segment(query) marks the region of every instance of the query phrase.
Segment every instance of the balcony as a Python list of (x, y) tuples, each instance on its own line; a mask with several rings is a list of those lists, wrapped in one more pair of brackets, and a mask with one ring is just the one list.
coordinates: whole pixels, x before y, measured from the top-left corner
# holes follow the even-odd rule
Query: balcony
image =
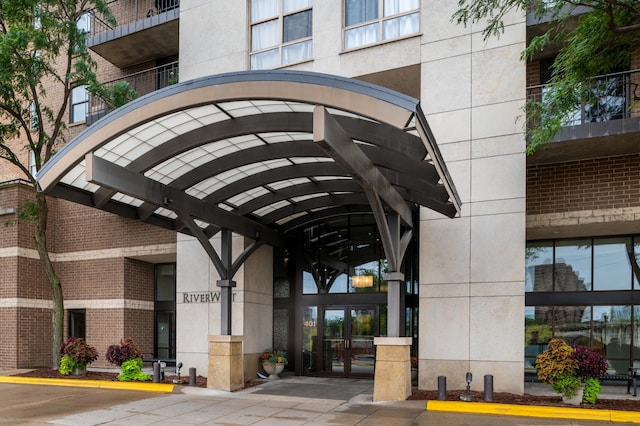
[[(179, 61), (171, 63), (142, 71), (114, 80), (103, 83), (107, 88), (119, 82), (127, 82), (130, 88), (136, 91), (139, 97), (163, 88), (178, 82)], [(99, 98), (91, 96), (89, 98), (89, 112), (86, 122), (88, 127), (107, 114), (112, 109), (109, 105)]]
[[(640, 152), (638, 137), (640, 133), (640, 105), (636, 105), (640, 99), (640, 69), (601, 76), (594, 78), (591, 90), (594, 96), (591, 102), (580, 107), (567, 116), (562, 130), (547, 147), (537, 149), (535, 155), (528, 157), (528, 164), (537, 164), (621, 155)], [(527, 88), (527, 99), (534, 101), (544, 101), (545, 84)]]
[(117, 0), (109, 2), (109, 6), (118, 23), (114, 29), (96, 12), (91, 13), (90, 28), (87, 44), (90, 49), (110, 62), (122, 69), (152, 60), (178, 54), (179, 48), (179, 0)]

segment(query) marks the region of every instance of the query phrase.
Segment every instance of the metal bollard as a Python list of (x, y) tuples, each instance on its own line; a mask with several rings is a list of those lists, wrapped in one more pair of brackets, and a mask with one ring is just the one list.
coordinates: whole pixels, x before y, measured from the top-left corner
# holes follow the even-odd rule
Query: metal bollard
[(484, 378), (484, 401), (488, 402), (492, 402), (494, 397), (493, 380), (493, 376), (491, 375), (485, 375)]
[(190, 369), (189, 367), (189, 385), (191, 386), (195, 386), (196, 384), (196, 368), (191, 367)]
[(438, 376), (437, 395), (437, 400), (446, 400), (446, 376)]
[(160, 367), (160, 363), (158, 362), (154, 362), (153, 365), (153, 382), (155, 383), (159, 383), (160, 381), (161, 374)]

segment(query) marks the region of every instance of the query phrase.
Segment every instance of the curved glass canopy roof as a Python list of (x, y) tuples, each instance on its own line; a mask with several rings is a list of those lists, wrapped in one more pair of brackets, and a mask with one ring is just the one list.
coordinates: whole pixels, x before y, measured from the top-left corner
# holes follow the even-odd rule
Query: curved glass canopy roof
[(451, 218), (460, 213), (460, 201), (418, 101), (397, 92), (356, 80), (316, 73), (284, 71), (252, 71), (218, 75), (180, 83), (139, 98), (114, 111), (90, 127), (62, 148), (38, 173), (38, 180), (42, 190), (49, 194), (188, 234), (194, 233), (190, 221), (210, 237), (222, 228), (277, 246), (286, 246), (286, 233), (312, 221), (355, 212), (371, 212), (378, 205), (387, 212), (395, 211), (410, 228), (411, 212), (421, 205)]

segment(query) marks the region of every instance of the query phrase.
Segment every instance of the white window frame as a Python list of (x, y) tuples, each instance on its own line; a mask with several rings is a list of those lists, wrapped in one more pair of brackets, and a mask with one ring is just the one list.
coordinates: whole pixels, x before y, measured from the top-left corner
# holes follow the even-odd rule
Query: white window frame
[(82, 31), (86, 34), (88, 35), (90, 33), (91, 29), (91, 14), (87, 12), (79, 16), (79, 17), (76, 24), (78, 29)]
[[(385, 7), (386, 0), (377, 0), (378, 8), (377, 18), (360, 22), (347, 26), (347, 0), (343, 0), (343, 46), (344, 50), (350, 50), (385, 42), (407, 38), (415, 35), (420, 34), (420, 11), (421, 13), (420, 1), (418, 0), (415, 8), (403, 10), (397, 13), (390, 12), (386, 14)], [(409, 31), (399, 31), (398, 34), (385, 35), (385, 27), (394, 21), (407, 20), (412, 20), (418, 24), (416, 28)], [(365, 31), (372, 30), (369, 34), (364, 36), (364, 40), (360, 41), (350, 41), (351, 37), (350, 34), (360, 30)]]
[(30, 150), (29, 153), (28, 161), (29, 171), (33, 177), (35, 177), (37, 172), (37, 168), (35, 160), (35, 155), (34, 151)]
[(30, 107), (30, 130), (35, 131), (39, 129), (39, 121), (37, 113), (36, 106), (35, 102), (31, 102)]
[[(276, 0), (278, 8), (278, 14), (264, 19), (254, 19), (250, 9), (249, 39), (250, 46), (249, 65), (251, 70), (270, 69), (290, 65), (307, 61), (313, 58), (312, 36), (313, 26), (313, 1), (308, 1), (308, 5), (296, 9), (286, 10), (286, 3), (290, 0)], [(284, 42), (284, 22), (286, 18), (304, 12), (308, 12), (311, 16), (311, 27), (308, 36)], [(277, 26), (277, 33), (276, 38), (272, 44), (254, 49), (254, 32), (260, 26), (268, 25), (272, 24)], [(259, 58), (270, 54), (276, 56), (275, 59), (261, 66)], [(288, 51), (294, 52), (295, 49), (301, 49), (300, 55), (295, 55), (291, 58), (288, 57)], [(249, 1), (250, 8), (253, 6), (253, 2)]]
[[(72, 89), (70, 96), (70, 123), (81, 123), (85, 122), (88, 116), (89, 108), (89, 96), (86, 85), (82, 85), (76, 87)], [(79, 120), (75, 115), (75, 107), (85, 104), (84, 112), (84, 116)], [(80, 91), (84, 91), (84, 98), (80, 99), (81, 100), (74, 99), (76, 93), (79, 93)]]

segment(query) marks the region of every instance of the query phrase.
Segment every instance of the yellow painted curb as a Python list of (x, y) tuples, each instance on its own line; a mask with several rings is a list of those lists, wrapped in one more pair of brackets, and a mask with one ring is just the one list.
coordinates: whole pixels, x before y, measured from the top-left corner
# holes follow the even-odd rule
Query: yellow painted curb
[(452, 412), (481, 414), (502, 415), (528, 417), (589, 420), (615, 422), (640, 423), (640, 413), (623, 411), (560, 407), (519, 405), (492, 403), (483, 403), (429, 400), (426, 404), (426, 410), (431, 411)]
[(176, 385), (171, 384), (159, 383), (135, 382), (123, 382), (99, 380), (85, 380), (79, 379), (75, 380), (67, 379), (56, 379), (10, 376), (0, 376), (0, 383), (29, 384), (76, 387), (80, 387), (106, 389), (115, 389), (141, 391), (164, 393), (172, 393)]

